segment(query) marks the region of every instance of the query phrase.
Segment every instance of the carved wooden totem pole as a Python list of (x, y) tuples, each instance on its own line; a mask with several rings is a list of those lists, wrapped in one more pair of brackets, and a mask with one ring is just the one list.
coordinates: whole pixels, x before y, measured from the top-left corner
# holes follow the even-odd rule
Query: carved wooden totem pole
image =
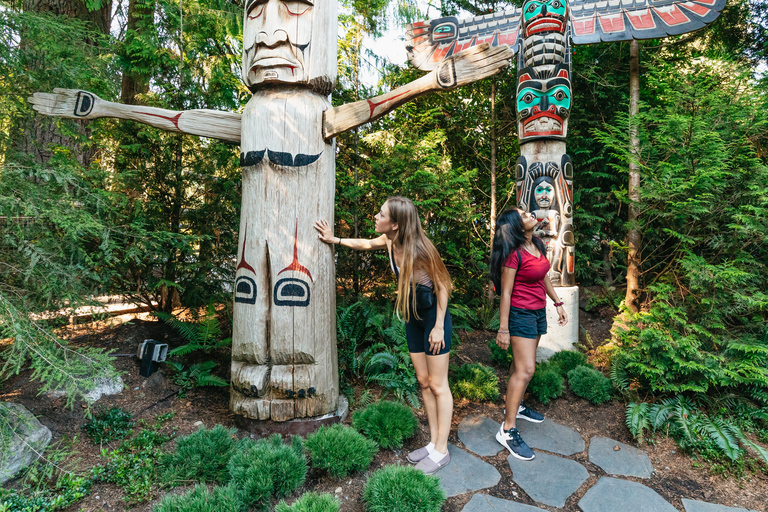
[(523, 7), (462, 20), (451, 17), (416, 23), (406, 27), (407, 48), (411, 62), (420, 69), (429, 70), (454, 53), (483, 43), (511, 45), (517, 53), (517, 92), (516, 97), (518, 132), (521, 154), (517, 161), (515, 175), (518, 207), (535, 214), (541, 223), (534, 233), (545, 242), (551, 266), (550, 277), (565, 305), (570, 321), (564, 328), (557, 326), (556, 317), (549, 318), (550, 332), (542, 340), (542, 345), (551, 350), (567, 349), (578, 340), (578, 293), (574, 273), (573, 199), (573, 165), (566, 151), (568, 119), (572, 104), (571, 77), (571, 44), (581, 45), (606, 41), (623, 41), (658, 38), (694, 31), (715, 20), (725, 4), (725, 0), (623, 0), (593, 1), (525, 0)]
[(283, 420), (324, 415), (338, 407), (338, 382), (335, 316), (335, 268), (332, 248), (318, 240), (312, 224), (319, 218), (334, 218), (335, 168), (335, 135), (376, 119), (400, 105), (426, 92), (451, 89), (491, 75), (506, 66), (514, 53), (506, 46), (480, 45), (441, 61), (430, 74), (381, 96), (331, 109), (329, 97), (336, 80), (337, 3), (329, 0), (250, 0), (245, 5), (242, 72), (243, 80), (253, 94), (242, 115), (208, 110), (175, 111), (107, 102), (86, 91), (57, 89), (52, 94), (36, 93), (30, 100), (38, 112), (49, 115), (83, 119), (116, 117), (145, 123), (169, 131), (235, 141), (241, 143), (242, 203), (235, 282), (230, 410), (247, 418)]

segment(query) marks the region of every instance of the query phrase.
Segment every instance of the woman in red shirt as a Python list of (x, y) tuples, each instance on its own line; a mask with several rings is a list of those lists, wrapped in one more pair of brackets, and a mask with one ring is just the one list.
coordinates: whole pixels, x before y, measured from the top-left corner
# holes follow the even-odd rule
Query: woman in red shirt
[(539, 221), (531, 213), (513, 208), (502, 213), (497, 220), (490, 262), (490, 275), (497, 291), (501, 290), (500, 326), (495, 343), (505, 351), (511, 343), (514, 357), (507, 386), (505, 420), (495, 438), (516, 457), (525, 460), (534, 459), (534, 453), (521, 438), (516, 428), (516, 419), (519, 418), (538, 423), (545, 419), (541, 414), (527, 407), (522, 400), (529, 382), (535, 371), (536, 351), (541, 335), (546, 334), (546, 294), (552, 299), (559, 315), (558, 324), (562, 326), (567, 323), (567, 315), (548, 276), (550, 265), (547, 259), (545, 244), (532, 234)]

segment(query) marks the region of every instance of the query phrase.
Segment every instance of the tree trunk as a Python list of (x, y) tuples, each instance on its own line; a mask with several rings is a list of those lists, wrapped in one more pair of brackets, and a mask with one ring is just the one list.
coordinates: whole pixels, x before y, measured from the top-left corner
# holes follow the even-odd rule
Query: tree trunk
[(147, 67), (146, 57), (140, 52), (135, 56), (127, 53), (126, 49), (134, 39), (141, 38), (152, 25), (155, 6), (154, 0), (129, 0), (127, 19), (126, 33), (123, 45), (123, 57), (124, 61), (121, 85), (121, 103), (128, 105), (139, 105), (143, 104), (136, 97), (141, 94), (146, 94), (149, 90), (149, 76), (144, 71)]
[[(491, 93), (491, 132), (490, 139), (491, 149), (490, 172), (491, 187), (490, 196), (491, 201), (490, 222), (490, 246), (492, 249), (495, 232), (497, 212), (497, 197), (496, 154), (497, 150), (496, 127), (496, 112), (495, 108), (496, 100), (496, 82), (493, 78)], [(495, 292), (492, 282), (487, 285), (487, 299), (490, 306), (494, 305), (495, 296)]]
[(639, 289), (640, 271), (639, 253), (640, 247), (640, 232), (637, 224), (640, 180), (639, 167), (639, 142), (636, 116), (638, 112), (639, 96), (639, 44), (636, 39), (630, 42), (630, 105), (629, 109), (630, 127), (630, 154), (628, 192), (629, 203), (627, 242), (629, 250), (627, 268), (627, 286), (625, 304), (630, 311), (637, 312), (639, 308), (636, 302)]

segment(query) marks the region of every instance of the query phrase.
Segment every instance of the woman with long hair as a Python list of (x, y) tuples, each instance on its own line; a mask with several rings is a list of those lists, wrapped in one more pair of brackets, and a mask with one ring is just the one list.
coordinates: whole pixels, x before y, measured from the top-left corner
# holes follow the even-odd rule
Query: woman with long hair
[(322, 241), (364, 251), (384, 249), (388, 251), (390, 267), (398, 280), (395, 310), (406, 323), (406, 333), (409, 352), (421, 389), (429, 426), (431, 439), (429, 444), (408, 454), (408, 460), (427, 474), (434, 473), (450, 462), (447, 446), (453, 410), (453, 400), (448, 381), (448, 371), (452, 324), (448, 308), (448, 300), (451, 290), (451, 278), (435, 247), (426, 236), (422, 228), (417, 210), (412, 201), (406, 198), (395, 196), (387, 199), (375, 217), (375, 231), (381, 235), (373, 239), (355, 239), (334, 237), (332, 227), (323, 219), (316, 221), (315, 226)]
[(490, 276), (497, 291), (501, 293), (500, 326), (496, 339), (497, 345), (505, 351), (512, 344), (514, 360), (511, 366), (505, 401), (505, 419), (496, 435), (496, 439), (514, 456), (523, 460), (532, 460), (535, 454), (522, 439), (516, 428), (516, 418), (538, 423), (545, 419), (542, 415), (526, 406), (523, 399), (527, 386), (535, 371), (536, 352), (541, 335), (546, 334), (546, 295), (552, 299), (559, 315), (558, 324), (562, 326), (567, 323), (567, 315), (548, 275), (550, 268), (544, 243), (532, 234), (539, 223), (533, 214), (512, 207), (500, 215), (497, 220), (490, 261)]

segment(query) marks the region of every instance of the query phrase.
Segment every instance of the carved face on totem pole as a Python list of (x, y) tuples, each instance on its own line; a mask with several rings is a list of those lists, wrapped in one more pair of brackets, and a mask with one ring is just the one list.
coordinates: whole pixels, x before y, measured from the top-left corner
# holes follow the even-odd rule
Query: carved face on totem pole
[(539, 209), (547, 210), (551, 207), (555, 198), (555, 190), (551, 179), (547, 178), (542, 180), (537, 184), (535, 184), (534, 193), (534, 201)]
[[(323, 95), (330, 94), (336, 75), (336, 2), (329, 0), (248, 0), (245, 5), (242, 72), (245, 84), (253, 91), (263, 84), (279, 83), (306, 84)], [(328, 37), (334, 38), (329, 42)]]
[(522, 69), (518, 73), (517, 102), (519, 139), (521, 144), (536, 139), (565, 140), (567, 133), (567, 123), (572, 101), (569, 67), (561, 64), (554, 67), (554, 76), (550, 78), (541, 78), (537, 69), (532, 67)]
[(524, 36), (528, 37), (538, 34), (553, 32), (565, 33), (565, 28), (568, 12), (568, 7), (565, 0), (529, 0), (522, 5), (522, 24)]

